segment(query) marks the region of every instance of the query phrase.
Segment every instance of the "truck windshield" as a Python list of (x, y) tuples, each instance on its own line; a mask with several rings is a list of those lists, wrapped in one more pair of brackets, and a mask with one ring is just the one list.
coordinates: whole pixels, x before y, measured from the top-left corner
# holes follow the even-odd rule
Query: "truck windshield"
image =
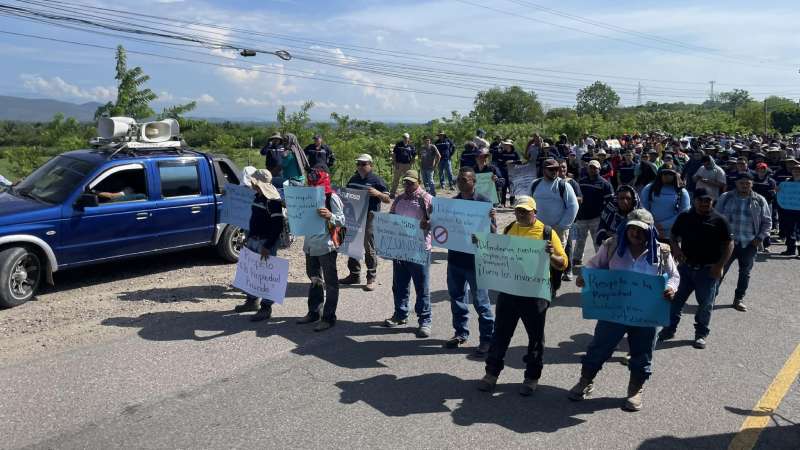
[(62, 202), (71, 195), (94, 167), (92, 163), (64, 156), (57, 156), (46, 163), (16, 185), (13, 189), (14, 193), (22, 196), (26, 196), (42, 202), (57, 204)]

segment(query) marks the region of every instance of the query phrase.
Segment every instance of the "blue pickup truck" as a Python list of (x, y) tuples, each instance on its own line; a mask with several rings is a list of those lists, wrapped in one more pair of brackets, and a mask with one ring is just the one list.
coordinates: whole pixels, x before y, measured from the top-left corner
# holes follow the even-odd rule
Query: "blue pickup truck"
[(107, 263), (130, 257), (156, 254), (203, 246), (215, 247), (221, 258), (236, 263), (243, 240), (243, 230), (219, 222), (225, 183), (240, 184), (240, 172), (230, 160), (190, 149), (181, 142), (171, 141), (151, 144), (138, 142), (114, 143), (64, 153), (50, 160), (20, 182), (0, 193), (0, 307), (14, 307), (32, 298), (43, 281), (53, 283), (53, 272), (85, 265)]

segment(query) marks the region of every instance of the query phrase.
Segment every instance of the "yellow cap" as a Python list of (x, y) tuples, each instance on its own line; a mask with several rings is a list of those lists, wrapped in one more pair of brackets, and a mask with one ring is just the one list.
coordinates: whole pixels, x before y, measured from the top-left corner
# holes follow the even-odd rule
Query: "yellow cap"
[(536, 211), (536, 202), (532, 197), (528, 196), (517, 196), (515, 201), (514, 208), (520, 208), (524, 209), (528, 211)]

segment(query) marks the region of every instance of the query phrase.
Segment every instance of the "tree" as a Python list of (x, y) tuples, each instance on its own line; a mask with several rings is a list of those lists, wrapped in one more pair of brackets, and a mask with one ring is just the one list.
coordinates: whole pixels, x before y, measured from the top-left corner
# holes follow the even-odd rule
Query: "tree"
[(180, 121), (184, 120), (183, 115), (184, 114), (193, 110), (196, 108), (196, 104), (195, 100), (185, 104), (180, 105), (176, 105), (169, 107), (163, 109), (161, 114), (158, 115), (157, 119), (160, 120), (170, 118)]
[(618, 106), (620, 98), (611, 87), (600, 81), (596, 81), (595, 83), (580, 90), (576, 97), (576, 109), (579, 114), (593, 114), (597, 113), (605, 116)]
[(782, 133), (790, 133), (795, 126), (800, 125), (800, 104), (789, 98), (774, 96), (770, 96), (765, 99), (767, 110), (770, 116), (770, 120), (775, 129)]
[(143, 70), (138, 66), (131, 69), (127, 69), (127, 59), (125, 50), (120, 44), (117, 48), (116, 59), (116, 74), (115, 78), (118, 82), (117, 97), (115, 102), (110, 102), (98, 108), (95, 114), (95, 119), (104, 116), (124, 116), (142, 119), (154, 116), (154, 111), (149, 107), (149, 103), (157, 99), (157, 95), (148, 88), (140, 89), (151, 78), (144, 74)]
[(474, 101), (474, 109), (469, 115), (479, 121), (493, 124), (508, 123), (521, 123), (536, 122), (542, 119), (543, 115), (542, 106), (534, 92), (527, 92), (518, 86), (512, 86), (505, 89), (497, 88), (479, 92)]
[(739, 89), (734, 89), (733, 91), (727, 92), (723, 92), (719, 94), (720, 108), (724, 111), (728, 111), (732, 113), (733, 117), (736, 117), (736, 110), (752, 101), (753, 101), (748, 91)]

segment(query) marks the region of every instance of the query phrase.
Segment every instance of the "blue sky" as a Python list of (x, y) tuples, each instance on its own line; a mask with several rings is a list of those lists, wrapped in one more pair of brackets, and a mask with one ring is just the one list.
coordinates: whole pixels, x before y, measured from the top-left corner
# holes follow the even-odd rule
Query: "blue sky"
[[(287, 62), (267, 53), (244, 59), (231, 50), (200, 47), (174, 48), (23, 21), (0, 15), (0, 30), (22, 33), (111, 47), (121, 44), (133, 52), (155, 53), (165, 58), (130, 53), (129, 65), (140, 65), (151, 78), (148, 86), (160, 95), (156, 108), (196, 99), (198, 116), (273, 120), (279, 104), (293, 110), (310, 98), (317, 103), (312, 115), (316, 120), (326, 120), (333, 111), (364, 119), (425, 121), (457, 111), (468, 113), (477, 90), (499, 85), (519, 84), (536, 91), (548, 107), (574, 104), (576, 90), (600, 79), (615, 87), (626, 105), (636, 104), (639, 82), (642, 101), (701, 101), (708, 96), (709, 80), (716, 80), (716, 92), (745, 87), (758, 98), (773, 94), (800, 99), (800, 39), (796, 38), (800, 14), (791, 0), (773, 1), (764, 6), (742, 1), (671, 2), (641, 1), (458, 0), (428, 1), (310, 1), (78, 0), (67, 4), (121, 9), (206, 25), (156, 25), (208, 41), (267, 50), (287, 50), (297, 57)], [(115, 96), (113, 51), (0, 34), (0, 94), (61, 99), (69, 102), (108, 101)], [(129, 26), (157, 26), (146, 18)], [(11, 0), (2, 4), (35, 7)], [(210, 64), (189, 63), (174, 58), (202, 61)]]

